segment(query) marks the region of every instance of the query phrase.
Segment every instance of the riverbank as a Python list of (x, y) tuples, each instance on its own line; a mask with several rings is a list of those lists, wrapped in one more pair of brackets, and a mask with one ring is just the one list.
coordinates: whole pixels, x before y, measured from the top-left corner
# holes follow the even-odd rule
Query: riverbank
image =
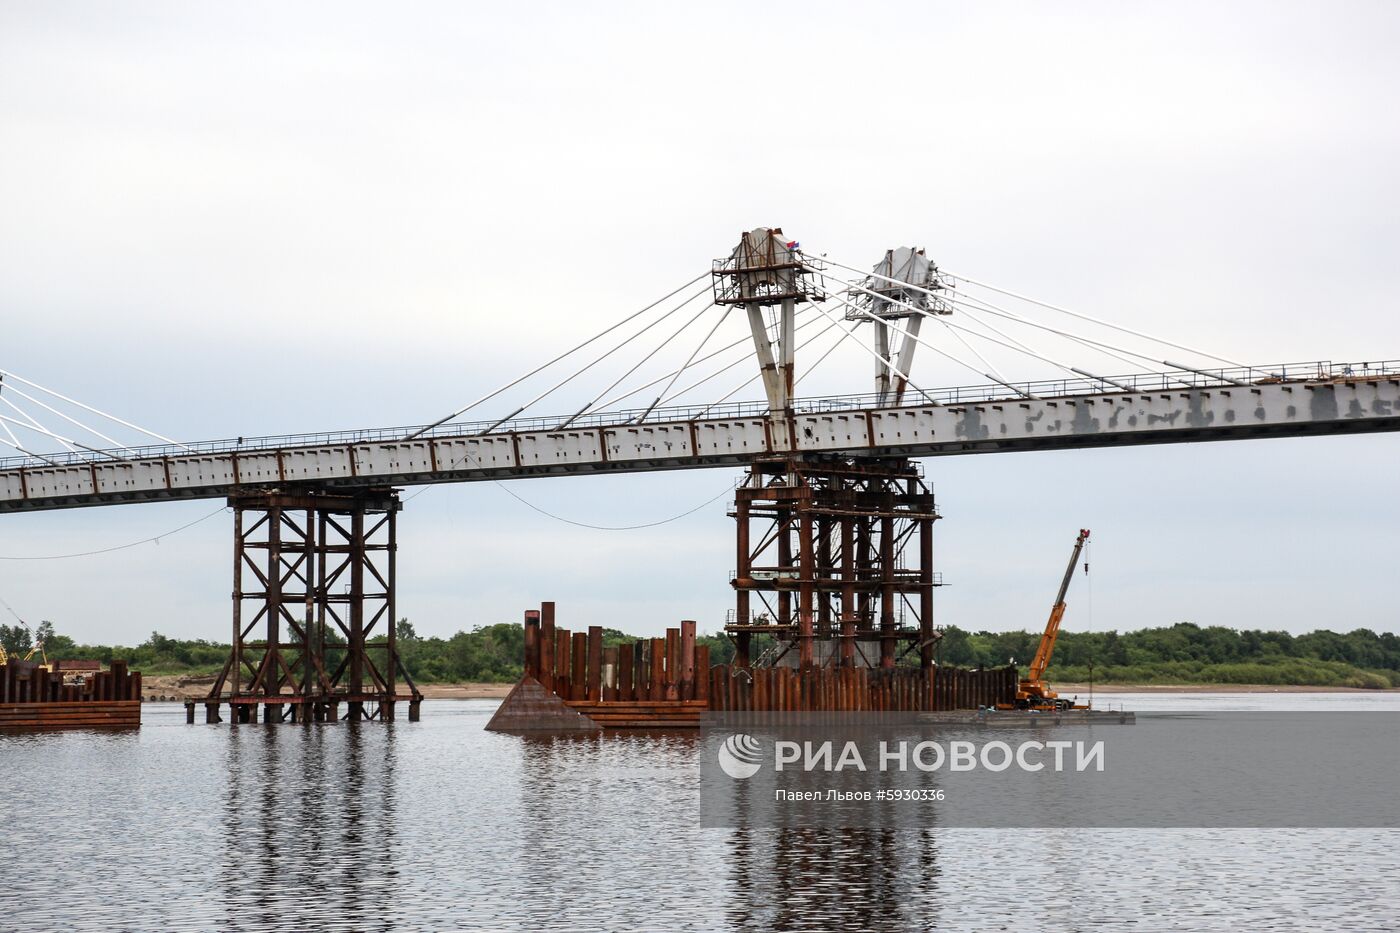
[[(1092, 688), (1095, 694), (1148, 693), (1202, 694), (1300, 693), (1400, 693), (1400, 688), (1381, 689), (1333, 686), (1294, 685), (1214, 684), (1165, 684), (1095, 683)], [(1052, 687), (1062, 696), (1076, 694), (1086, 694), (1091, 690), (1088, 683), (1052, 683)]]
[[(204, 699), (216, 679), (212, 676), (168, 675), (147, 676), (143, 680), (143, 694), (148, 700), (152, 697), (177, 700)], [(514, 685), (509, 683), (476, 683), (431, 684), (420, 685), (420, 690), (426, 699), (503, 699)]]
[[(1400, 693), (1400, 688), (1378, 689), (1326, 686), (1285, 685), (1213, 684), (1161, 684), (1095, 683), (1092, 689), (1095, 694), (1148, 693), (1199, 694), (1301, 693)], [(168, 675), (145, 677), (143, 687), (144, 696), (179, 700), (204, 698), (215, 678), (208, 676)], [(503, 699), (514, 685), (509, 683), (464, 682), (419, 685), (424, 697), (431, 699)], [(1089, 683), (1053, 683), (1052, 687), (1063, 696), (1086, 695), (1091, 691)]]

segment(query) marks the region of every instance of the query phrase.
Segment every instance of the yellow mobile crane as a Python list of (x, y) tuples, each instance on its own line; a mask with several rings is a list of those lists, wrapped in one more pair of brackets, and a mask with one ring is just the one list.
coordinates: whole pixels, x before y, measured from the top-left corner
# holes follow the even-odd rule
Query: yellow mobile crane
[(1043, 678), (1048, 666), (1066, 607), (1065, 599), (1077, 563), (1090, 534), (1089, 529), (1081, 529), (1077, 538), (1048, 621), (1026, 678), (1020, 681), (1015, 707), (1022, 709), (1059, 709), (1088, 708), (1074, 705), (1073, 701), (1059, 698), (1057, 693), (1049, 688)]

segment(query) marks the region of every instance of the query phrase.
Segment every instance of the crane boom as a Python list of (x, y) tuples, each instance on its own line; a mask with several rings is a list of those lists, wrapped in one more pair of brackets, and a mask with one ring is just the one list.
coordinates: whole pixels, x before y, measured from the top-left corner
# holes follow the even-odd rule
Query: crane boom
[[(1043, 678), (1048, 666), (1066, 608), (1066, 598), (1075, 568), (1090, 534), (1089, 529), (1080, 529), (1048, 620), (1026, 678), (1021, 681), (1017, 694), (1016, 707), (1026, 709), (1081, 709), (1068, 700), (1060, 700), (1056, 692), (1048, 688)], [(1011, 708), (1009, 704), (999, 708)]]
[(1088, 529), (1081, 529), (1075, 543), (1044, 632), (1029, 670), (1028, 681), (1035, 682), (1041, 681), (1048, 666), (1066, 606), (1066, 598), (1075, 568), (1090, 533)]

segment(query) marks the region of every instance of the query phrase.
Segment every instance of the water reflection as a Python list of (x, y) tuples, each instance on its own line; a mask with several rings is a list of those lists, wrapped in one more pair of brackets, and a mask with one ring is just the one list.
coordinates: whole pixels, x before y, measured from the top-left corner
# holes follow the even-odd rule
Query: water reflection
[(911, 930), (1077, 930), (1400, 929), (1400, 831), (1014, 831), (911, 828), (886, 831), (701, 829), (697, 786), (701, 758), (695, 736), (638, 734), (526, 740), (482, 731), (495, 704), (475, 701), (429, 701), (418, 724), (185, 726), (179, 705), (150, 704), (140, 734), (118, 737), (94, 733), (0, 738), (0, 767), (15, 778), (7, 786), (4, 845), (0, 847), (0, 929), (67, 930), (360, 931), (365, 930)]
[(231, 930), (302, 930), (306, 929), (393, 930), (399, 863), (396, 723), (346, 723), (338, 725), (243, 724), (226, 729), (228, 778), (223, 813), (222, 878), (227, 881), (220, 928)]
[(731, 829), (727, 842), (730, 897), (725, 916), (732, 928), (775, 930), (851, 929), (936, 930), (942, 894), (937, 845), (933, 832), (912, 828), (908, 830), (820, 829)]

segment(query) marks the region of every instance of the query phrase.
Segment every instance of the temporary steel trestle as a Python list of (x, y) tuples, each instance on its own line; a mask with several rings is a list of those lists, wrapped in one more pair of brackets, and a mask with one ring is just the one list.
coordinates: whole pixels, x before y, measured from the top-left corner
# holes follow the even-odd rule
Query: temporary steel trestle
[(735, 666), (752, 666), (752, 635), (763, 633), (776, 636), (775, 656), (762, 662), (780, 665), (894, 668), (903, 655), (918, 650), (921, 668), (933, 667), (938, 634), (933, 625), (933, 588), (940, 583), (933, 571), (932, 528), (938, 517), (933, 496), (913, 463), (903, 458), (861, 460), (798, 456), (756, 460), (736, 495), (734, 517), (737, 523), (736, 613), (726, 630), (736, 643)]
[[(220, 722), (220, 706), (229, 704), (233, 722), (253, 722), (262, 708), (264, 722), (393, 719), (396, 701), (409, 701), (409, 721), (417, 721), (422, 696), (400, 658), (397, 647), (395, 605), (396, 517), (401, 505), (397, 490), (384, 487), (332, 490), (295, 488), (243, 492), (227, 500), (234, 513), (233, 650), (205, 700), (206, 722)], [(193, 721), (194, 703), (188, 704), (188, 718)]]

